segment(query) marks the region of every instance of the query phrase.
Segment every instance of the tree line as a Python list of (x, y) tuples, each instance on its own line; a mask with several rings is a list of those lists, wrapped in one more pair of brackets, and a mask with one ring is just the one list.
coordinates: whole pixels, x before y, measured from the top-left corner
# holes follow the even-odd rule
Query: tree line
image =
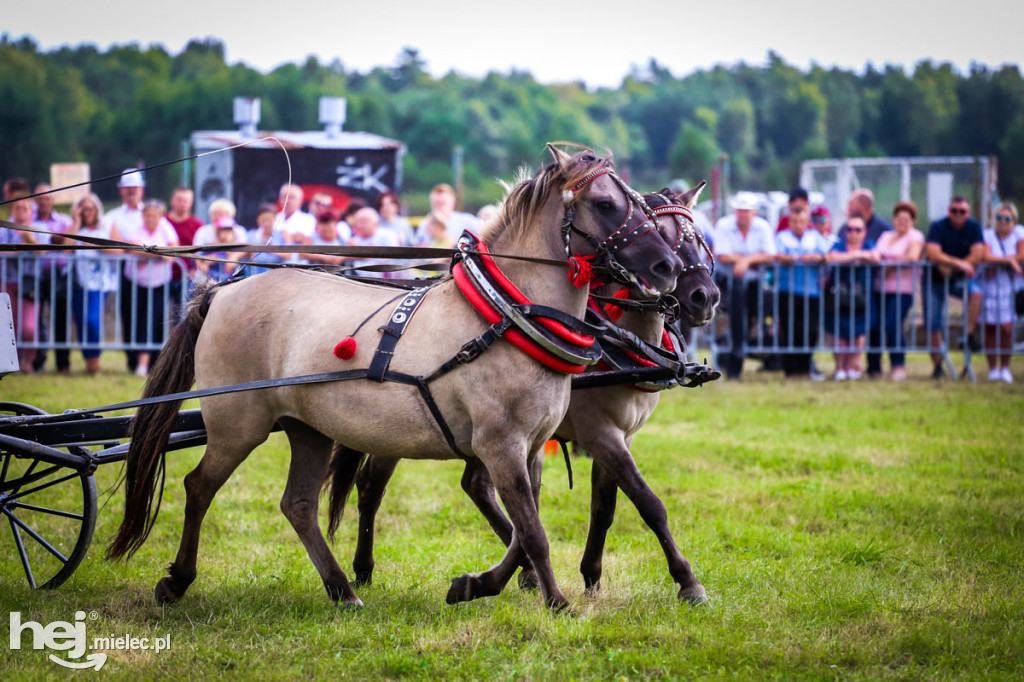
[[(862, 72), (816, 66), (803, 71), (770, 52), (765, 65), (718, 66), (678, 77), (653, 60), (629, 74), (617, 88), (588, 89), (583, 83), (540, 84), (527, 71), (493, 72), (479, 79), (451, 72), (437, 79), (429, 74), (417, 49), (405, 48), (393, 64), (362, 73), (347, 69), (339, 59), (325, 65), (313, 57), (263, 73), (240, 63), (227, 64), (224, 44), (216, 39), (194, 40), (175, 56), (159, 46), (120, 45), (102, 51), (90, 43), (43, 51), (29, 38), (13, 39), (5, 34), (0, 40), (0, 177), (23, 176), (33, 183), (47, 179), (50, 163), (81, 160), (91, 163), (93, 178), (115, 173), (128, 166), (176, 159), (193, 130), (232, 129), (232, 98), (251, 95), (262, 99), (261, 129), (317, 130), (318, 98), (343, 95), (348, 100), (346, 129), (367, 131), (402, 140), (408, 147), (404, 170), (406, 195), (421, 195), (437, 182), (452, 181), (452, 149), (459, 144), (464, 150), (464, 182), (470, 207), (496, 199), (501, 191), (492, 178), (510, 178), (520, 165), (537, 166), (545, 141), (570, 140), (614, 151), (618, 164), (638, 187), (652, 188), (678, 176), (691, 181), (709, 177), (712, 166), (728, 155), (733, 188), (786, 189), (795, 183), (802, 159), (833, 157), (941, 155), (993, 155), (999, 157), (999, 193), (1008, 198), (1024, 199), (1024, 80), (1016, 64), (993, 68), (975, 63), (966, 74), (947, 63), (919, 62), (910, 74), (900, 66), (868, 67)], [(165, 195), (181, 178), (181, 170), (153, 171), (150, 194)], [(97, 189), (104, 198), (116, 196), (113, 183)]]

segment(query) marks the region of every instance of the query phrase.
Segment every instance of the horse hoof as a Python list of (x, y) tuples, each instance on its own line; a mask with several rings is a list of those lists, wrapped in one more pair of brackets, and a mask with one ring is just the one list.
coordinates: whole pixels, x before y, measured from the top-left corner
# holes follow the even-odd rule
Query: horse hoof
[(154, 596), (157, 604), (161, 605), (170, 604), (176, 602), (181, 598), (182, 594), (178, 594), (174, 588), (174, 580), (170, 577), (163, 577), (157, 584), (154, 589)]
[(446, 603), (453, 604), (474, 600), (483, 597), (488, 597), (495, 596), (500, 593), (500, 589), (496, 590), (488, 587), (481, 579), (479, 575), (467, 574), (453, 579), (451, 586), (446, 597)]
[(692, 607), (708, 604), (709, 602), (705, 589), (700, 583), (684, 588), (681, 588), (677, 596), (680, 601), (685, 601)]
[(336, 604), (336, 608), (340, 611), (357, 611), (364, 608), (364, 603), (359, 598), (354, 596), (355, 597), (340, 601)]
[(370, 573), (356, 573), (355, 577), (352, 583), (353, 587), (363, 587), (372, 585), (372, 572)]
[(601, 585), (600, 580), (590, 582), (586, 580), (585, 590), (584, 594), (589, 597), (596, 597), (601, 591)]
[(576, 617), (578, 614), (570, 605), (567, 599), (563, 597), (549, 599), (546, 604), (552, 613), (569, 617)]
[(539, 588), (539, 581), (534, 571), (532, 570), (523, 569), (518, 576), (518, 585), (521, 590), (535, 590)]

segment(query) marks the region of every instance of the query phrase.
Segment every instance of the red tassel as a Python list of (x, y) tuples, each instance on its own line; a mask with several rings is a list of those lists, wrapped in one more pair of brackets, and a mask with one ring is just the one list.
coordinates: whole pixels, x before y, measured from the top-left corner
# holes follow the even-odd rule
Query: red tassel
[(348, 336), (336, 345), (334, 349), (333, 354), (338, 358), (346, 361), (351, 359), (354, 355), (357, 347), (357, 342), (352, 336)]
[(663, 346), (667, 351), (675, 352), (675, 348), (673, 343), (671, 337), (666, 330), (663, 330), (663, 339), (662, 337)]
[(568, 278), (571, 283), (578, 288), (589, 285), (593, 277), (593, 270), (589, 260), (579, 256), (574, 256), (569, 259), (568, 263), (569, 265)]
[[(611, 322), (615, 322), (623, 315), (624, 309), (613, 304), (609, 303), (605, 305), (605, 312)], [(617, 291), (613, 294), (613, 298), (625, 299), (629, 299), (629, 291), (625, 287)]]

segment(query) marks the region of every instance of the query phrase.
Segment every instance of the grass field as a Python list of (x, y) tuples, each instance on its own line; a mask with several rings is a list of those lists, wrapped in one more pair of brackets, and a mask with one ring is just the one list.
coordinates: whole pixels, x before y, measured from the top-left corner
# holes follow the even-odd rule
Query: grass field
[[(25, 584), (6, 523), (0, 526), (0, 619), (12, 610), (41, 623), (73, 620), (76, 610), (96, 613), (87, 636), (172, 637), (170, 651), (111, 651), (102, 671), (71, 673), (47, 660), (45, 651), (9, 650), (6, 625), (0, 631), (0, 677), (4, 680), (65, 679), (69, 674), (138, 679), (681, 679), (720, 677), (748, 679), (1021, 679), (1024, 675), (1024, 428), (1024, 385), (932, 383), (918, 364), (907, 383), (788, 384), (774, 375), (750, 375), (746, 381), (669, 393), (633, 447), (640, 466), (666, 504), (677, 541), (707, 589), (711, 604), (697, 608), (679, 605), (658, 544), (624, 496), (608, 541), (602, 594), (587, 598), (577, 569), (588, 522), (590, 460), (580, 457), (573, 462), (577, 488), (570, 492), (561, 458), (547, 459), (541, 513), (551, 544), (555, 573), (574, 606), (574, 616), (546, 613), (537, 595), (511, 587), (499, 597), (450, 608), (443, 603), (450, 578), (497, 562), (503, 550), (457, 486), (462, 467), (453, 462), (403, 463), (380, 512), (375, 585), (359, 590), (366, 607), (356, 612), (333, 609), (306, 554), (278, 508), (289, 455), (279, 434), (250, 457), (217, 498), (205, 525), (198, 579), (182, 602), (161, 609), (152, 599), (153, 586), (176, 551), (184, 500), (181, 480), (201, 456), (198, 450), (172, 454), (161, 517), (148, 543), (129, 564), (105, 562), (100, 555), (119, 520), (120, 492), (102, 505), (93, 550), (75, 575), (56, 592), (32, 592)], [(137, 397), (142, 380), (107, 372), (99, 377), (12, 377), (0, 381), (0, 398), (32, 403), (53, 411)], [(347, 569), (355, 542), (351, 513), (335, 548)], [(116, 466), (97, 472), (101, 491), (114, 483)]]

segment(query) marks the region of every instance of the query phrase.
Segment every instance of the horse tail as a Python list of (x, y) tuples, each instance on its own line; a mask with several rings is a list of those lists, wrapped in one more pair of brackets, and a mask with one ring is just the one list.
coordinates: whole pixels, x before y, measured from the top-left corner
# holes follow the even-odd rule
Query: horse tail
[(334, 448), (326, 479), (324, 483), (324, 491), (329, 490), (329, 519), (328, 534), (330, 541), (334, 542), (336, 532), (344, 513), (345, 506), (353, 488), (359, 471), (368, 459), (367, 454), (348, 448), (341, 444), (336, 444)]
[[(177, 400), (146, 405), (139, 408), (128, 429), (129, 449), (122, 475), (126, 490), (125, 514), (117, 533), (107, 548), (107, 559), (130, 558), (145, 542), (157, 518), (165, 480), (165, 449), (173, 429), (182, 400)], [(195, 380), (194, 350), (213, 294), (213, 284), (201, 284), (193, 295), (184, 318), (174, 328), (147, 379), (142, 396), (147, 398), (188, 391)]]

